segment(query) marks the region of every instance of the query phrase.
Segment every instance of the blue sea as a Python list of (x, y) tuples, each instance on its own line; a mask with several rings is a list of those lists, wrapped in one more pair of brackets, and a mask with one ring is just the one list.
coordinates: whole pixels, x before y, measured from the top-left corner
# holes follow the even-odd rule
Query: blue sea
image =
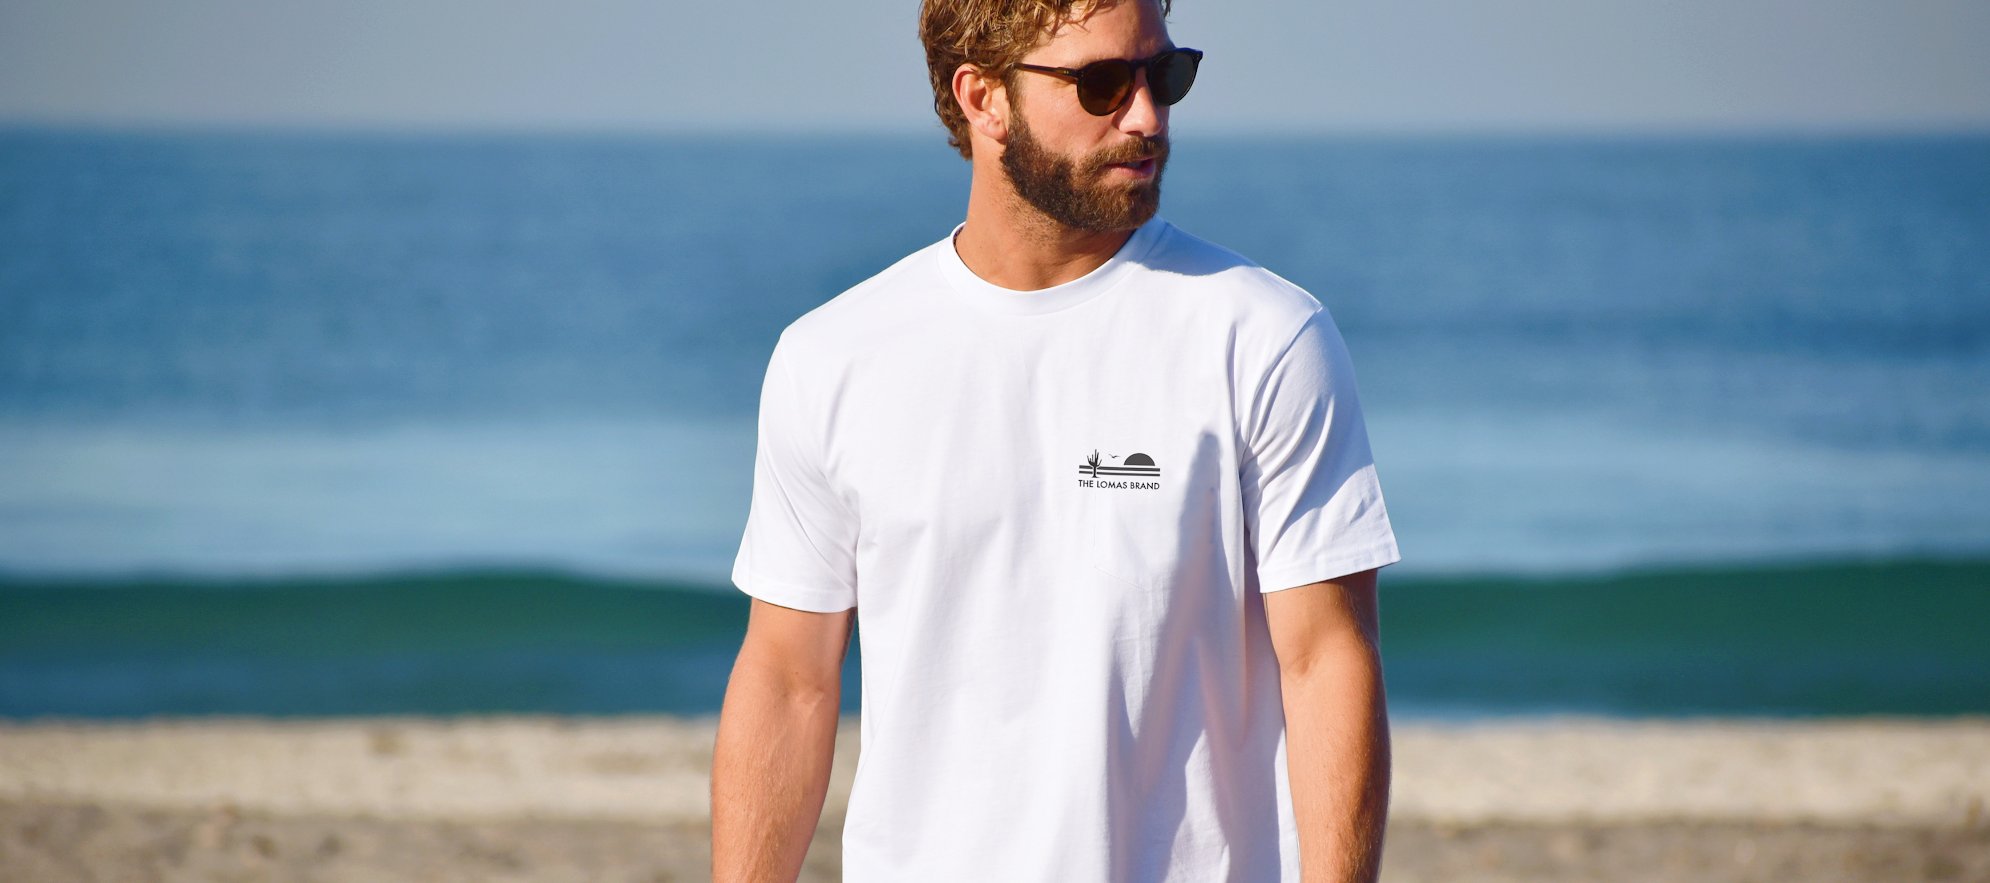
[[(385, 135), (0, 129), (0, 717), (397, 713), (717, 711), (748, 603), (725, 579), (747, 513), (759, 379), (779, 330), (795, 317), (950, 229), (964, 212), (967, 170), (941, 139)], [(1564, 712), (1640, 715), (1990, 714), (1990, 134), (1875, 138), (1177, 139), (1163, 214), (1307, 287), (1329, 307), (1348, 341), (1404, 560), (1382, 576), (1383, 651), (1393, 712), (1435, 719)], [(845, 708), (856, 710), (859, 646), (846, 673)]]

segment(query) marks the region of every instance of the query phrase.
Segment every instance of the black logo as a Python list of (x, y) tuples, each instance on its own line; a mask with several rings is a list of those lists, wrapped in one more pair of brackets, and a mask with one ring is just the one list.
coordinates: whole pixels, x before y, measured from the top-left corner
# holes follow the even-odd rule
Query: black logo
[(1120, 461), (1115, 465), (1106, 463), (1095, 449), (1079, 467), (1080, 487), (1109, 489), (1159, 490), (1160, 469), (1152, 458), (1144, 453), (1132, 453), (1122, 458), (1118, 455), (1107, 455), (1106, 460)]

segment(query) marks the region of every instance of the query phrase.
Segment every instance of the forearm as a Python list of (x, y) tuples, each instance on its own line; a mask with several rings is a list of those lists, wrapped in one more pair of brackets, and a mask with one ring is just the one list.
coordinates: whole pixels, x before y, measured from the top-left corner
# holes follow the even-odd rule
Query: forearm
[(1333, 651), (1320, 654), (1303, 672), (1282, 671), (1281, 686), (1286, 717), (1288, 771), (1296, 821), (1300, 832), (1301, 869), (1306, 883), (1373, 883), (1378, 877), (1388, 809), (1390, 773), (1390, 741), (1379, 653), (1366, 641), (1350, 639)]
[(712, 835), (714, 879), (717, 883), (789, 883), (797, 878), (820, 818), (832, 763), (840, 697), (837, 692), (792, 691), (775, 679), (736, 669), (722, 706), (712, 765)]

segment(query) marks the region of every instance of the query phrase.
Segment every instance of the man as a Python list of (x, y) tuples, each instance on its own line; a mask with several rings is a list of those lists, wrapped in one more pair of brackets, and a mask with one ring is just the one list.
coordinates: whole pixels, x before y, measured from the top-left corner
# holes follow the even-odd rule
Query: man
[(763, 386), (752, 505), (732, 579), (755, 600), (721, 715), (713, 768), (715, 878), (721, 881), (794, 880), (824, 801), (840, 696), (838, 674), (855, 615), (862, 633), (861, 749), (842, 839), (846, 881), (1299, 881), (1375, 880), (1387, 804), (1388, 736), (1377, 637), (1375, 569), (1400, 558), (1379, 489), (1345, 347), (1329, 315), (1309, 293), (1156, 217), (1170, 108), (1192, 84), (1200, 53), (1175, 49), (1155, 0), (926, 0), (920, 21), (940, 116), (973, 169), (967, 219), (954, 232), (794, 321), (778, 339)]

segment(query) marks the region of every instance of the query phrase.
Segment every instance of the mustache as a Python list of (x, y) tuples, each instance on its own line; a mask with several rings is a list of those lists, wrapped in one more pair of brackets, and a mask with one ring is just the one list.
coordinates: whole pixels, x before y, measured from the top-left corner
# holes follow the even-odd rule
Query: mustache
[(1093, 158), (1089, 165), (1092, 171), (1098, 171), (1113, 165), (1136, 162), (1151, 158), (1164, 162), (1170, 150), (1167, 137), (1165, 136), (1142, 138), (1103, 150)]

